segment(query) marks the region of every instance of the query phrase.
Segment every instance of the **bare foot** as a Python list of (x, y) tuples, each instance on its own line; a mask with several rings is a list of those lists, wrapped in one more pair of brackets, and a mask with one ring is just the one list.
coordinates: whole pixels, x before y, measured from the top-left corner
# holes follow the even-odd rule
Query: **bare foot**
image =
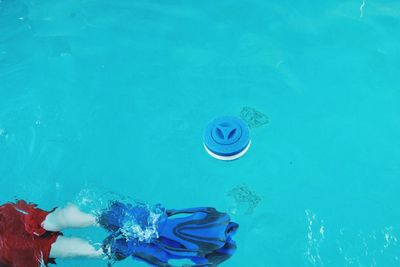
[(95, 216), (80, 211), (78, 207), (72, 204), (68, 204), (65, 208), (56, 210), (48, 215), (42, 225), (46, 230), (51, 231), (59, 231), (66, 228), (82, 228), (96, 225), (96, 220)]
[(74, 258), (78, 257), (95, 258), (103, 258), (104, 255), (101, 249), (97, 249), (91, 245), (88, 241), (77, 238), (69, 237), (71, 238), (60, 236), (52, 246), (51, 248), (51, 252), (50, 256), (56, 258)]

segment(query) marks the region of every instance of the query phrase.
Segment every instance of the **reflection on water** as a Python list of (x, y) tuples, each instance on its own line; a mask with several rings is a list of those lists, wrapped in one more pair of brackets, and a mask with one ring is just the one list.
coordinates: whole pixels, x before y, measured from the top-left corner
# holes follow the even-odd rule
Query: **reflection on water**
[(330, 231), (325, 236), (325, 223), (311, 210), (305, 211), (308, 224), (306, 237), (307, 243), (304, 255), (308, 266), (356, 266), (358, 267), (399, 266), (400, 262), (400, 248), (397, 235), (393, 226), (384, 226), (381, 230), (375, 231), (365, 231), (361, 229), (355, 230), (349, 230), (345, 228), (341, 228), (337, 231)]
[(307, 239), (307, 245), (305, 253), (305, 256), (308, 262), (313, 266), (323, 266), (323, 262), (321, 258), (320, 251), (320, 247), (323, 242), (325, 238), (325, 226), (323, 225), (323, 221), (319, 221), (314, 213), (310, 210), (306, 210), (305, 212), (307, 219), (308, 224)]
[(269, 119), (266, 115), (259, 111), (253, 108), (249, 107), (243, 107), (240, 113), (240, 117), (248, 124), (249, 128), (257, 128), (269, 123)]
[(227, 195), (233, 198), (234, 202), (234, 206), (232, 207), (230, 212), (233, 214), (241, 214), (243, 213), (248, 215), (253, 213), (255, 209), (259, 204), (261, 202), (261, 198), (256, 192), (251, 189), (246, 185), (238, 185), (229, 191)]

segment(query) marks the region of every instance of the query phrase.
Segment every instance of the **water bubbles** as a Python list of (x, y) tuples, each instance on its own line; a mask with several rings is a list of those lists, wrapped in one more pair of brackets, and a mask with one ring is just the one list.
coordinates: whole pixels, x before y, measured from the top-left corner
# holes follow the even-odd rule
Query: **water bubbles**
[(95, 199), (95, 195), (92, 190), (86, 189), (82, 189), (78, 194), (78, 195), (76, 198), (76, 202), (78, 205), (79, 206), (87, 206), (93, 203)]
[[(122, 243), (131, 244), (126, 247), (135, 247), (143, 244), (144, 243), (150, 243), (159, 237), (159, 227), (162, 226), (165, 219), (165, 209), (158, 205), (151, 206), (140, 202), (127, 203), (116, 201), (111, 201), (108, 206), (100, 212), (97, 219), (99, 224), (109, 232), (109, 235), (105, 242), (104, 249), (112, 265), (113, 260), (118, 259), (118, 251), (114, 246), (119, 247), (115, 244)], [(127, 255), (131, 255), (130, 251)]]
[(162, 212), (158, 212), (158, 210), (148, 205), (141, 203), (136, 203), (132, 205), (128, 204), (128, 207), (121, 220), (123, 224), (120, 230), (122, 234), (122, 237), (128, 240), (136, 240), (141, 242), (150, 243), (153, 239), (158, 237), (157, 225), (159, 217), (164, 213)]
[(165, 209), (158, 205), (152, 206), (141, 202), (125, 203), (117, 201), (113, 201), (109, 203), (108, 207), (102, 210), (99, 215), (98, 218), (100, 224), (110, 231), (115, 233), (112, 236), (117, 239), (123, 238), (127, 241), (136, 243), (149, 243), (158, 237), (158, 228), (160, 223), (160, 219), (165, 213)]
[(158, 238), (158, 223), (159, 219), (163, 213), (162, 211), (156, 208), (143, 204), (136, 204), (139, 209), (145, 210), (147, 217), (145, 220), (138, 220), (137, 214), (132, 215), (132, 213), (126, 213), (125, 215), (123, 227), (121, 229), (122, 236), (128, 240), (136, 240), (140, 242), (150, 243), (153, 239)]

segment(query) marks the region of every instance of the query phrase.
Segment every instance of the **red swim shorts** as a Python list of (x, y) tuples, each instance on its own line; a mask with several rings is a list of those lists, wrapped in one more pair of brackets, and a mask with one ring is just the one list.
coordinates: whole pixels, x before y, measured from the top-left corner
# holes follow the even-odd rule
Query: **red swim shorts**
[(36, 204), (29, 204), (22, 200), (15, 203), (8, 203), (0, 206), (0, 267), (33, 267), (46, 266), (50, 263), (55, 263), (53, 259), (49, 258), (51, 247), (61, 233), (59, 232), (50, 232), (43, 229), (41, 225), (48, 214), (53, 211), (47, 212), (38, 208)]

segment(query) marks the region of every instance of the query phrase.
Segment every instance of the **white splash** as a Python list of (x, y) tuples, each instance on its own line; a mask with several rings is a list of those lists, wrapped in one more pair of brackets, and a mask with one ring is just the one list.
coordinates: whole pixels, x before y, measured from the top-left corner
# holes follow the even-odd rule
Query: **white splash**
[(366, 0), (363, 0), (361, 5), (359, 9), (360, 9), (360, 18), (363, 18), (364, 14), (364, 8), (366, 4)]
[(396, 236), (393, 233), (393, 227), (385, 227), (385, 228), (382, 232), (382, 233), (384, 236), (385, 241), (384, 245), (384, 249), (385, 249), (392, 245), (395, 245), (397, 242), (398, 241)]
[(325, 228), (324, 226), (321, 226), (319, 231), (321, 236), (323, 237), (321, 238), (324, 238)]
[[(147, 225), (141, 225), (137, 222), (135, 218), (128, 214), (127, 215), (128, 220), (124, 224), (121, 230), (122, 235), (129, 240), (135, 239), (139, 241), (148, 243), (155, 238), (158, 238), (158, 221), (162, 213), (158, 213), (158, 210), (153, 211), (151, 210), (147, 219)], [(150, 207), (147, 208), (150, 210)]]
[(309, 262), (314, 266), (322, 266), (324, 265), (321, 258), (320, 253), (320, 246), (325, 238), (325, 226), (323, 225), (323, 221), (318, 222), (316, 219), (316, 215), (310, 210), (305, 211), (308, 223), (307, 242), (307, 247), (305, 252), (305, 256)]

